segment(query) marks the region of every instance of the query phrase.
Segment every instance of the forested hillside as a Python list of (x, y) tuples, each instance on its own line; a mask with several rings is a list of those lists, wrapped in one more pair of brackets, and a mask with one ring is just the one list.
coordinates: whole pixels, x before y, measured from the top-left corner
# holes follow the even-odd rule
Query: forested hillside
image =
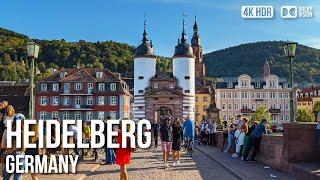
[[(275, 74), (281, 77), (288, 77), (288, 59), (284, 57), (284, 52), (282, 46), (284, 42), (280, 41), (268, 41), (264, 42), (260, 42), (244, 44), (237, 46), (224, 49), (206, 54), (204, 58), (207, 72), (207, 76), (217, 77), (226, 76), (237, 76), (244, 73), (253, 76), (262, 76), (264, 62), (267, 58), (271, 68), (271, 73)], [(293, 70), (295, 79), (295, 82), (302, 83), (311, 83), (315, 82), (320, 83), (320, 50), (301, 45), (298, 45), (296, 54), (297, 55), (294, 61), (294, 66)]]

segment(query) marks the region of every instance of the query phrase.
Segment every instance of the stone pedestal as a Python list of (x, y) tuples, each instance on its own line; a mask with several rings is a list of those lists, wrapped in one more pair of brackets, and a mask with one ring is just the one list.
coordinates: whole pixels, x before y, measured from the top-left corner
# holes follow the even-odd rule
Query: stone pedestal
[(283, 123), (284, 130), (283, 135), (283, 155), (284, 167), (285, 171), (291, 172), (290, 164), (298, 162), (311, 162), (319, 160), (319, 154), (317, 149), (316, 136), (315, 127), (316, 129), (316, 123)]

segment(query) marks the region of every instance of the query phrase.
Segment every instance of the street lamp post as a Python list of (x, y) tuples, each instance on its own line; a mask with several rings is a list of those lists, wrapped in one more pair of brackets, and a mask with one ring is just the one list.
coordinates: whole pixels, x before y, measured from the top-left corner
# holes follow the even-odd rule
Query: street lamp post
[(296, 96), (295, 90), (293, 86), (293, 62), (295, 55), (296, 57), (296, 53), (297, 43), (295, 42), (291, 42), (289, 41), (285, 43), (283, 47), (284, 49), (285, 56), (288, 58), (289, 62), (289, 85), (291, 89), (290, 92), (290, 122), (295, 122), (296, 120), (295, 115), (296, 117), (296, 109), (294, 105), (294, 99)]
[(33, 42), (28, 42), (27, 45), (27, 55), (31, 60), (30, 77), (30, 93), (29, 110), (29, 118), (31, 119), (35, 119), (34, 112), (35, 112), (34, 97), (34, 62), (35, 58), (38, 58), (38, 54), (39, 54), (40, 47), (37, 43)]

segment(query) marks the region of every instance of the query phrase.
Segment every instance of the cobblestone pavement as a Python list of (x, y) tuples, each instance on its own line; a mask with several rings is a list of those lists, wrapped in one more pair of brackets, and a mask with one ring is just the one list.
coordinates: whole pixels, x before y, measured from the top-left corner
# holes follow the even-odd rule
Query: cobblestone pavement
[[(181, 160), (181, 165), (177, 167), (170, 166), (172, 167), (165, 169), (162, 159), (162, 154), (160, 149), (153, 149), (151, 150), (141, 150), (132, 154), (132, 162), (128, 169), (129, 175), (129, 179), (134, 180), (148, 179), (157, 180), (163, 179), (168, 180), (172, 179), (177, 180), (186, 180), (190, 179), (195, 180), (201, 179), (220, 180), (230, 180), (237, 179), (236, 177), (200, 152), (195, 151), (192, 158), (190, 157), (183, 156)], [(94, 180), (99, 179), (104, 180), (106, 179), (115, 180), (119, 179), (119, 165), (104, 165), (97, 170), (88, 175), (85, 179)]]

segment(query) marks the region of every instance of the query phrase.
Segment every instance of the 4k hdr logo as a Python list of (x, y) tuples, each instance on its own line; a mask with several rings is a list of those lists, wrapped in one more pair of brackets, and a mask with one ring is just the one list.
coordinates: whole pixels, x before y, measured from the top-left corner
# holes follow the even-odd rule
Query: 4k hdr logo
[[(241, 14), (242, 18), (249, 19), (269, 19), (274, 17), (274, 7), (272, 6), (242, 6), (241, 9)], [(309, 18), (313, 17), (313, 10), (311, 6), (281, 6), (280, 12), (281, 18), (285, 19), (304, 18)]]
[(313, 17), (312, 8), (311, 6), (281, 6), (281, 18), (288, 19), (301, 18), (309, 18)]

